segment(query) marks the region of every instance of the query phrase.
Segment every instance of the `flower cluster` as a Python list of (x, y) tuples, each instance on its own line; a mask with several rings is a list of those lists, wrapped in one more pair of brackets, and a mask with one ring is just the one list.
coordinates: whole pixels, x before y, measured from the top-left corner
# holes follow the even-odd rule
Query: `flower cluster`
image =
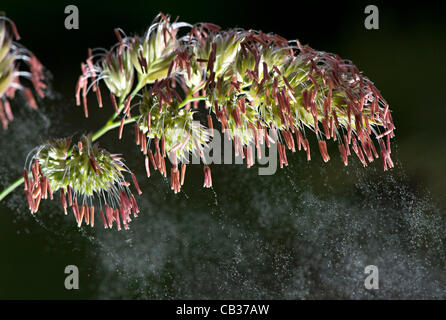
[[(30, 88), (24, 87), (20, 82), (20, 78), (26, 78), (31, 81), (36, 92), (40, 97), (44, 97), (44, 90), (46, 87), (44, 80), (43, 68), (36, 56), (19, 44), (13, 41), (14, 36), (16, 40), (20, 39), (17, 29), (13, 21), (4, 16), (0, 16), (0, 119), (2, 123), (3, 129), (7, 130), (9, 121), (13, 120), (13, 114), (11, 110), (10, 100), (13, 99), (17, 90), (23, 91), (30, 107), (37, 110), (37, 104)], [(29, 71), (19, 70), (19, 63), (22, 62), (29, 68)]]
[[(59, 191), (61, 204), (66, 215), (67, 208), (71, 207), (76, 220), (79, 227), (84, 222), (88, 225), (94, 226), (95, 213), (99, 213), (105, 228), (112, 228), (115, 222), (118, 229), (121, 230), (121, 220), (124, 228), (128, 230), (128, 224), (131, 220), (131, 215), (136, 218), (139, 211), (136, 201), (129, 188), (130, 183), (126, 181), (123, 173), (130, 173), (137, 192), (141, 194), (136, 178), (125, 165), (120, 155), (112, 154), (92, 143), (91, 136), (83, 136), (77, 144), (71, 146), (71, 138), (51, 140), (37, 148), (29, 161), (28, 169), (24, 169), (25, 191), (30, 211), (34, 214), (38, 210), (41, 199), (53, 198), (53, 193)], [(99, 206), (100, 210), (95, 210), (95, 206)]]
[[(150, 177), (150, 166), (166, 175), (165, 156), (170, 158), (172, 189), (177, 193), (184, 181), (186, 153), (195, 153), (201, 155), (211, 138), (206, 129), (213, 129), (213, 119), (217, 119), (223, 132), (233, 141), (235, 152), (245, 159), (249, 168), (253, 164), (252, 149), (256, 148), (259, 155), (262, 143), (270, 144), (273, 136), (278, 138), (277, 145), (281, 168), (288, 164), (286, 150), (305, 150), (307, 159), (312, 159), (307, 131), (314, 132), (323, 161), (329, 161), (326, 141), (331, 139), (337, 142), (342, 161), (346, 166), (352, 149), (364, 166), (381, 155), (385, 170), (392, 167), (390, 143), (395, 129), (388, 104), (371, 81), (362, 74), (353, 63), (336, 55), (315, 50), (296, 41), (289, 41), (275, 34), (266, 34), (259, 31), (237, 29), (224, 31), (214, 24), (204, 23), (193, 25), (172, 21), (161, 13), (143, 36), (125, 36), (121, 30), (115, 30), (119, 42), (109, 50), (90, 52), (87, 62), (83, 64), (76, 91), (77, 103), (81, 103), (82, 92), (86, 117), (88, 114), (86, 95), (91, 87), (97, 94), (99, 105), (103, 104), (98, 82), (102, 79), (108, 90), (116, 113), (122, 113), (121, 135), (125, 117), (136, 120), (135, 139), (144, 154), (147, 173)], [(194, 113), (204, 110), (208, 113), (207, 128), (202, 125), (193, 125)], [(213, 185), (209, 166), (205, 165), (205, 188)], [(185, 36), (177, 36), (181, 27), (191, 28)], [(205, 101), (205, 109), (198, 107), (199, 100)], [(372, 136), (378, 141), (379, 153), (376, 149)]]

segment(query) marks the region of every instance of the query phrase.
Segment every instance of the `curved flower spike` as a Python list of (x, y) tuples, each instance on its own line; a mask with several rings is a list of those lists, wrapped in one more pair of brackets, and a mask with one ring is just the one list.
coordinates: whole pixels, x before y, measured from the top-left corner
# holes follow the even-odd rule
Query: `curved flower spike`
[[(275, 34), (265, 34), (260, 31), (237, 29), (222, 31), (218, 26), (208, 23), (192, 25), (170, 21), (169, 17), (160, 14), (143, 37), (126, 37), (119, 29), (116, 33), (119, 42), (105, 55), (90, 56), (83, 68), (77, 90), (77, 100), (80, 105), (80, 90), (84, 91), (84, 100), (90, 86), (100, 97), (98, 81), (103, 79), (108, 87), (117, 114), (123, 109), (129, 122), (136, 119), (135, 134), (136, 142), (146, 156), (145, 161), (146, 173), (150, 177), (150, 166), (167, 176), (165, 157), (171, 159), (171, 188), (177, 193), (184, 181), (187, 155), (191, 153), (201, 156), (211, 137), (203, 125), (193, 122), (194, 114), (204, 110), (198, 108), (198, 100), (204, 100), (209, 129), (213, 129), (212, 119), (217, 118), (224, 134), (232, 140), (236, 155), (240, 155), (246, 162), (248, 168), (254, 164), (254, 151), (260, 159), (263, 144), (269, 147), (277, 142), (280, 167), (288, 165), (286, 150), (305, 150), (307, 160), (311, 160), (310, 144), (306, 131), (314, 132), (323, 162), (330, 160), (327, 143), (331, 139), (337, 142), (342, 161), (346, 166), (352, 149), (364, 166), (381, 155), (385, 170), (392, 167), (390, 144), (395, 129), (388, 104), (371, 81), (362, 74), (353, 63), (336, 55), (315, 50), (296, 41), (289, 41)], [(189, 34), (177, 39), (177, 30), (184, 26), (191, 26)], [(211, 187), (210, 167), (206, 165), (204, 187)], [(136, 117), (131, 114), (135, 109), (130, 107), (140, 104)], [(378, 152), (372, 139), (376, 139), (381, 150)], [(122, 117), (120, 135), (126, 120)], [(139, 76), (134, 80), (133, 68)], [(88, 78), (93, 82), (87, 87)]]
[[(119, 231), (122, 223), (124, 228), (128, 230), (128, 224), (131, 220), (131, 215), (136, 218), (139, 211), (136, 201), (129, 188), (130, 183), (125, 180), (124, 173), (130, 173), (137, 192), (141, 194), (136, 178), (125, 165), (119, 154), (112, 154), (92, 143), (90, 135), (82, 137), (78, 144), (71, 147), (71, 138), (53, 139), (37, 148), (37, 152), (32, 156), (24, 172), (25, 184), (25, 191), (31, 213), (37, 212), (41, 199), (53, 198), (53, 193), (59, 191), (61, 204), (66, 215), (68, 207), (71, 207), (79, 228), (83, 222), (94, 227), (95, 213), (100, 215), (105, 228), (112, 228), (115, 222)], [(94, 209), (98, 206), (99, 210)]]
[[(14, 36), (16, 40), (20, 39), (17, 29), (13, 21), (4, 16), (0, 16), (0, 119), (2, 123), (3, 129), (7, 130), (9, 121), (13, 120), (13, 114), (11, 110), (10, 100), (14, 98), (16, 90), (23, 91), (30, 107), (37, 110), (37, 105), (31, 89), (23, 87), (20, 83), (20, 78), (28, 78), (32, 83), (36, 92), (40, 97), (44, 97), (44, 90), (46, 87), (44, 80), (43, 67), (37, 58), (29, 51), (12, 40)], [(24, 62), (28, 67), (30, 71), (19, 71), (19, 62)]]

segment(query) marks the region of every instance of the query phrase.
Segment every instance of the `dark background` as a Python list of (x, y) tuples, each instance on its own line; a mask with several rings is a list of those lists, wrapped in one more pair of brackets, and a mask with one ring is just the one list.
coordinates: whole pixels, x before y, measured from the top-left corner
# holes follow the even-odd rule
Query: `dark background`
[[(445, 159), (445, 39), (446, 33), (445, 6), (424, 1), (420, 4), (358, 1), (321, 3), (314, 1), (271, 2), (207, 1), (38, 1), (2, 0), (0, 7), (17, 24), (24, 46), (33, 51), (50, 72), (52, 78), (50, 96), (39, 102), (39, 112), (29, 111), (20, 97), (13, 103), (15, 118), (7, 132), (1, 132), (0, 187), (6, 186), (20, 174), (27, 153), (47, 137), (94, 131), (111, 115), (111, 105), (99, 110), (91, 99), (90, 119), (84, 119), (82, 110), (74, 105), (74, 89), (81, 61), (85, 60), (88, 47), (109, 47), (116, 42), (113, 29), (119, 26), (129, 34), (144, 32), (158, 12), (162, 11), (187, 22), (213, 22), (225, 28), (239, 27), (277, 33), (289, 39), (296, 39), (317, 49), (336, 53), (354, 62), (376, 85), (390, 104), (397, 129), (392, 154), (396, 168), (385, 174), (379, 161), (364, 169), (356, 159), (348, 168), (343, 168), (335, 147), (331, 146), (332, 160), (326, 164), (317, 156), (308, 164), (303, 153), (289, 155), (290, 166), (273, 176), (259, 177), (256, 169), (247, 170), (239, 166), (220, 166), (213, 168), (214, 190), (202, 189), (202, 171), (198, 166), (189, 170), (184, 193), (174, 196), (166, 182), (156, 174), (149, 180), (144, 178), (143, 158), (133, 143), (132, 134), (127, 129), (122, 142), (116, 142), (116, 133), (108, 133), (100, 143), (112, 152), (123, 152), (130, 168), (138, 174), (144, 194), (140, 202), (145, 213), (132, 224), (129, 232), (77, 229), (72, 216), (64, 217), (58, 203), (45, 201), (35, 219), (27, 211), (23, 194), (20, 189), (0, 204), (0, 298), (286, 298), (446, 298), (445, 251)], [(374, 264), (380, 268), (381, 288), (375, 292), (364, 290), (364, 266)], [(70, 264), (78, 265), (81, 274), (80, 291), (64, 290), (64, 267)], [(364, 7), (369, 4), (376, 4), (380, 11), (380, 30), (364, 29)], [(80, 13), (80, 30), (66, 30), (64, 8), (70, 4), (78, 5)]]

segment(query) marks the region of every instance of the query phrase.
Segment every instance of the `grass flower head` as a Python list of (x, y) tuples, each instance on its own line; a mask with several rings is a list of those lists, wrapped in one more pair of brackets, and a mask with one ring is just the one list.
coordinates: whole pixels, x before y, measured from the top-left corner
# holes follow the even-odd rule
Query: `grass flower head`
[[(24, 172), (25, 184), (25, 191), (31, 213), (37, 212), (41, 199), (53, 198), (53, 193), (59, 191), (61, 204), (66, 215), (67, 208), (71, 207), (74, 215), (79, 226), (84, 222), (93, 226), (95, 213), (100, 214), (105, 227), (112, 227), (114, 223), (121, 230), (121, 220), (124, 228), (128, 228), (128, 224), (131, 220), (131, 213), (135, 218), (139, 210), (135, 198), (129, 188), (130, 184), (125, 178), (124, 173), (130, 174), (137, 191), (141, 193), (135, 177), (125, 165), (121, 156), (117, 154), (111, 154), (97, 145), (92, 143), (90, 135), (82, 137), (77, 144), (71, 146), (71, 138), (53, 139), (40, 146), (32, 156)], [(94, 210), (99, 205), (100, 210)]]

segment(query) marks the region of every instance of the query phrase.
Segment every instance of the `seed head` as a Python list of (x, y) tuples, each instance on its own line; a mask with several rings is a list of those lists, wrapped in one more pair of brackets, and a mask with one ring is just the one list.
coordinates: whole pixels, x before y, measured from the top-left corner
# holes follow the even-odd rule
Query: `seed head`
[[(124, 173), (130, 173), (136, 189), (140, 193), (139, 187), (134, 176), (125, 165), (119, 154), (111, 154), (97, 145), (92, 143), (90, 135), (81, 137), (79, 143), (71, 146), (71, 138), (53, 139), (39, 147), (32, 157), (25, 172), (25, 191), (27, 196), (29, 207), (32, 213), (37, 212), (41, 199), (46, 199), (48, 195), (52, 198), (54, 192), (59, 191), (62, 206), (66, 215), (68, 207), (71, 207), (79, 227), (83, 221), (88, 224), (94, 220), (95, 205), (101, 208), (95, 212), (104, 216), (104, 227), (112, 227), (114, 222), (121, 228), (121, 218), (124, 228), (129, 228), (127, 223), (131, 221), (130, 214), (136, 216), (139, 211), (134, 197), (129, 188), (130, 183), (125, 180)], [(28, 178), (28, 172), (32, 172), (32, 177)], [(119, 211), (119, 215), (115, 216), (115, 211)]]
[[(130, 108), (130, 102), (140, 106), (135, 129), (135, 140), (145, 155), (146, 173), (150, 177), (150, 166), (167, 176), (165, 158), (167, 154), (172, 165), (171, 174), (172, 189), (177, 193), (184, 180), (186, 155), (190, 153), (201, 154), (211, 139), (203, 126), (194, 122), (194, 114), (203, 110), (199, 108), (198, 101), (191, 102), (192, 98), (204, 100), (209, 128), (213, 128), (212, 118), (216, 118), (224, 132), (233, 142), (236, 155), (241, 155), (246, 161), (248, 168), (254, 164), (252, 143), (259, 152), (261, 145), (276, 142), (281, 167), (288, 165), (286, 150), (304, 150), (308, 161), (312, 157), (307, 132), (312, 131), (316, 136), (321, 159), (325, 162), (329, 160), (327, 141), (331, 139), (337, 142), (342, 161), (346, 166), (352, 149), (364, 166), (381, 155), (386, 170), (394, 165), (390, 157), (390, 140), (394, 135), (395, 129), (388, 104), (371, 81), (362, 74), (353, 63), (334, 54), (315, 50), (296, 41), (289, 41), (278, 35), (264, 33), (260, 31), (237, 29), (222, 31), (218, 26), (208, 23), (200, 23), (192, 26), (186, 23), (170, 22), (169, 17), (160, 14), (144, 36), (128, 37), (117, 31), (118, 43), (94, 64), (86, 60), (77, 90), (80, 104), (79, 93), (87, 88), (83, 79), (92, 78), (91, 86), (95, 91), (97, 80), (104, 79), (114, 102), (115, 110), (118, 110), (115, 95), (119, 97), (119, 104), (126, 103), (125, 113), (129, 119), (136, 108)], [(116, 67), (105, 76), (106, 57), (114, 57)], [(138, 92), (129, 93), (134, 82), (133, 68), (138, 75)], [(205, 187), (211, 186), (210, 169), (207, 165), (205, 171)], [(190, 27), (189, 33), (178, 38), (178, 29), (185, 26)], [(373, 138), (377, 140), (381, 151), (377, 152)], [(121, 74), (122, 78), (110, 76), (114, 73)], [(122, 118), (120, 134), (125, 123)], [(182, 164), (180, 174), (178, 163)]]
[[(199, 47), (194, 52), (209, 52), (206, 69), (202, 79), (206, 81), (205, 92), (207, 106), (215, 113), (223, 129), (230, 128), (236, 149), (245, 150), (253, 139), (257, 146), (267, 130), (273, 130), (284, 143), (278, 147), (286, 145), (288, 149), (295, 151), (294, 134), (298, 139), (299, 150), (304, 145), (307, 152), (307, 158), (311, 159), (308, 141), (305, 137), (305, 128), (315, 132), (323, 160), (328, 161), (329, 157), (325, 141), (331, 139), (339, 142), (343, 163), (348, 164), (349, 146), (354, 142), (353, 148), (362, 163), (366, 165), (378, 156), (371, 138), (372, 133), (379, 142), (384, 161), (385, 170), (393, 165), (390, 156), (390, 144), (381, 142), (385, 136), (387, 142), (393, 135), (394, 126), (387, 103), (373, 84), (349, 60), (343, 60), (336, 55), (315, 50), (307, 46), (301, 46), (299, 42), (291, 43), (279, 36), (260, 32), (240, 30), (216, 33), (212, 32), (203, 39), (203, 34), (195, 32), (193, 28), (190, 37), (193, 44)], [(280, 149), (279, 154), (282, 163), (286, 164), (285, 149)], [(227, 64), (219, 62), (219, 49), (229, 53), (225, 55), (220, 53), (220, 59), (229, 59)], [(224, 41), (224, 39), (234, 39), (227, 35), (232, 35), (238, 41)], [(215, 71), (216, 64), (224, 66), (219, 68)], [(235, 46), (228, 46), (229, 42)]]

